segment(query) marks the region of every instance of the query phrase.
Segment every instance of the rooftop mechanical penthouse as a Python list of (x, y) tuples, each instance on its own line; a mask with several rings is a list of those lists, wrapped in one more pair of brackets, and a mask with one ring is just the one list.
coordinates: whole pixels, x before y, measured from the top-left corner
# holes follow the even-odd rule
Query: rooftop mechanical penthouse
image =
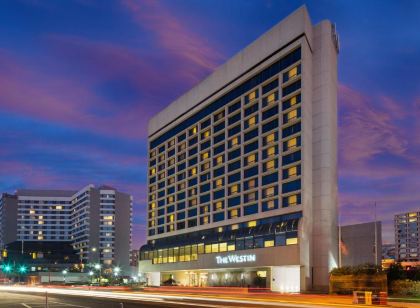
[(146, 278), (149, 285), (162, 285), (172, 283), (189, 286), (237, 286), (266, 287), (274, 291), (289, 292), (328, 288), (328, 271), (337, 265), (337, 153), (337, 66), (338, 38), (333, 25), (328, 20), (312, 26), (306, 7), (301, 7), (219, 68), (206, 79), (171, 104), (149, 121), (148, 241), (140, 250), (139, 270)]

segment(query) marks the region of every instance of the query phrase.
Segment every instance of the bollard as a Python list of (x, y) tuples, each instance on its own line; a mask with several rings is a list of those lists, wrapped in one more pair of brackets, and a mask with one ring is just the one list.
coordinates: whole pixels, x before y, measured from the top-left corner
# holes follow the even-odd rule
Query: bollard
[(45, 308), (48, 308), (48, 294), (46, 290), (45, 295)]
[(124, 307), (123, 303), (120, 303), (120, 308), (124, 308)]

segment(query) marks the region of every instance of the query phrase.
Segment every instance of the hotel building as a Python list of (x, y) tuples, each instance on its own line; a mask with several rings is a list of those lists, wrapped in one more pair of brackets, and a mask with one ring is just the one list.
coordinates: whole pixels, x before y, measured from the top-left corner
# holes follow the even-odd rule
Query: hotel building
[(77, 256), (76, 260), (84, 264), (98, 262), (105, 265), (113, 265), (128, 266), (131, 241), (132, 197), (111, 187), (103, 186), (96, 188), (91, 184), (78, 191), (48, 190), (29, 190), (25, 189), (17, 190), (15, 195), (3, 194), (0, 204), (0, 248), (8, 250), (21, 250), (26, 254), (34, 255), (34, 260), (45, 255), (44, 249), (51, 250), (51, 243), (63, 244), (70, 244)]
[(237, 286), (266, 287), (274, 291), (291, 292), (328, 289), (328, 273), (337, 263), (338, 248), (337, 229), (337, 67), (338, 39), (334, 25), (327, 20), (312, 26), (306, 7), (301, 7), (224, 64), (213, 73), (150, 120), (149, 126), (148, 223), (147, 244), (140, 248), (139, 270), (150, 285), (176, 284), (190, 286)]
[(419, 233), (420, 223), (420, 212), (409, 212), (395, 215), (394, 219), (395, 233), (395, 237), (396, 259), (400, 262), (404, 261), (409, 262), (416, 262), (420, 261), (420, 237)]

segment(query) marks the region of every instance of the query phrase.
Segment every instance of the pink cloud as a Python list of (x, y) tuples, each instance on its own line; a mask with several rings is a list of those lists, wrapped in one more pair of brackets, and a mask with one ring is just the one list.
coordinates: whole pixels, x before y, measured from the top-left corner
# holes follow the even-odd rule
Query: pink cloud
[(180, 20), (168, 12), (168, 11), (160, 2), (147, 0), (139, 2), (134, 0), (122, 0), (123, 5), (131, 12), (134, 19), (140, 27), (146, 29), (155, 35), (157, 44), (165, 49), (167, 53), (177, 58), (182, 67), (181, 76), (188, 77), (190, 81), (197, 82), (202, 78), (202, 72), (210, 72), (219, 64), (223, 57), (218, 51), (210, 47), (210, 44), (204, 39), (185, 27)]

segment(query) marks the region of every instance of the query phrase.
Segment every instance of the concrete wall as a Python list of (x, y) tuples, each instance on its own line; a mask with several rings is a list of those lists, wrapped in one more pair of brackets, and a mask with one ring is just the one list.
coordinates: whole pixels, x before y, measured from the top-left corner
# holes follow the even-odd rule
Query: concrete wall
[(116, 264), (123, 268), (123, 270), (129, 271), (130, 256), (131, 236), (131, 211), (132, 205), (131, 196), (127, 194), (119, 192), (116, 192), (115, 199), (115, 247), (114, 245), (115, 264)]
[[(375, 264), (375, 222), (365, 223), (352, 225), (342, 226), (341, 233), (341, 237), (343, 245), (342, 252), (342, 266), (355, 266), (366, 263)], [(381, 222), (376, 222), (377, 234), (377, 253), (376, 264), (381, 265), (382, 253), (382, 233)]]

